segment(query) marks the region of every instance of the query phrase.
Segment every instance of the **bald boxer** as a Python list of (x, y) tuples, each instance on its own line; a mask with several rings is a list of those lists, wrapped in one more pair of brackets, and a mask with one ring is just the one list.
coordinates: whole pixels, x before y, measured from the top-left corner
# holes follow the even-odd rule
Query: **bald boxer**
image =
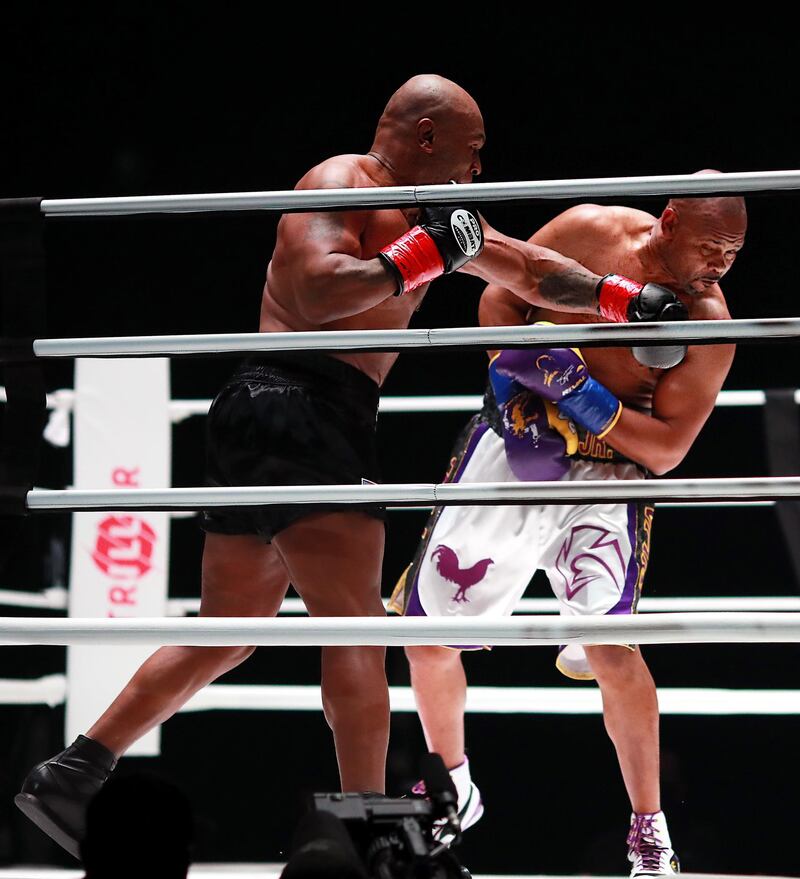
[[(539, 349), (493, 352), (490, 368), (491, 397), (480, 416), (475, 416), (453, 453), (447, 480), (459, 482), (632, 479), (664, 474), (680, 464), (712, 410), (733, 359), (733, 345), (691, 346), (680, 363), (670, 369), (647, 368), (625, 348)], [(563, 614), (634, 613), (648, 562), (653, 507), (644, 503), (531, 506), (451, 506), (434, 510), (415, 558), (396, 591), (395, 602), (410, 615), (510, 614), (537, 569), (546, 571)], [(659, 218), (630, 208), (584, 205), (567, 210), (531, 237), (531, 243), (556, 249), (601, 274), (613, 266), (635, 277), (673, 289), (693, 319), (716, 320), (730, 317), (719, 283), (743, 246), (747, 216), (742, 198), (672, 199)], [(628, 843), (633, 876), (670, 876), (678, 869), (660, 802), (658, 712), (655, 686), (638, 648), (571, 645), (560, 653), (556, 666), (569, 677), (597, 680), (602, 693), (606, 729), (616, 749), (633, 812)], [(429, 748), (443, 755), (456, 783), (464, 826), (478, 821), (484, 809), (465, 755), (464, 716), (466, 681), (459, 649), (419, 646), (406, 648), (419, 712)], [(487, 287), (480, 302), (480, 323), (488, 326), (543, 321), (557, 324), (598, 322), (602, 317), (568, 314), (541, 305), (532, 307), (509, 290), (494, 284)]]
[[(485, 226), (476, 212), (462, 206), (419, 210), (364, 210), (289, 214), (281, 218), (261, 302), (261, 332), (405, 328), (436, 276), (462, 269), (511, 290), (531, 305), (553, 305), (579, 313), (616, 315), (615, 319), (656, 319), (681, 307), (673, 293), (650, 285), (643, 287), (616, 276), (604, 278), (549, 249), (510, 239)], [(277, 353), (247, 359), (214, 401), (208, 418), (208, 478), (212, 485), (338, 484), (380, 481), (374, 439), (379, 390), (397, 356), (391, 353), (285, 356)], [(213, 509), (205, 512), (201, 616), (275, 616), (291, 581), (313, 616), (383, 616), (380, 587), (384, 540), (383, 513), (375, 508), (319, 506)], [(83, 830), (85, 804), (134, 741), (177, 711), (194, 693), (250, 656), (252, 648), (167, 647), (148, 659), (101, 718), (65, 752), (33, 769), (16, 800), (20, 808), (59, 843), (74, 853)], [(314, 167), (298, 182), (297, 189), (400, 186), (468, 182), (481, 171), (480, 151), (486, 138), (481, 113), (472, 97), (452, 81), (428, 74), (412, 78), (393, 95), (381, 116), (372, 148), (366, 155), (338, 155)], [(336, 647), (322, 650), (322, 693), (325, 716), (333, 732), (343, 790), (383, 791), (390, 710), (382, 647)]]

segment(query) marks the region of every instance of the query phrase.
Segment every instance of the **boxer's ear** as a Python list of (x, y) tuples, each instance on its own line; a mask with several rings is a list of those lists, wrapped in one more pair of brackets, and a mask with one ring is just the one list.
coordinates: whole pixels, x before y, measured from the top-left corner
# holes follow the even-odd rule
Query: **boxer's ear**
[(429, 154), (432, 151), (434, 138), (434, 122), (430, 119), (426, 117), (421, 119), (417, 123), (417, 134), (418, 144), (421, 149)]
[(666, 207), (661, 215), (660, 222), (662, 231), (666, 238), (670, 239), (674, 237), (676, 233), (679, 220), (677, 211), (671, 207)]

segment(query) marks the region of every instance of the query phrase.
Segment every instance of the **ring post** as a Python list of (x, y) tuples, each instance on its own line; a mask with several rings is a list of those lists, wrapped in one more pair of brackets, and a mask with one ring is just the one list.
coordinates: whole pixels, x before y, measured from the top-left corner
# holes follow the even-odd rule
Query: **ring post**
[[(169, 362), (164, 359), (122, 361), (79, 360), (76, 364), (75, 386), (74, 477), (76, 486), (104, 486), (125, 489), (171, 485), (171, 425), (169, 415)], [(169, 521), (168, 513), (108, 511), (73, 513), (69, 600), (69, 616), (125, 618), (165, 616), (168, 587)], [(66, 742), (87, 731), (151, 651), (148, 647), (129, 645), (109, 647), (82, 645), (68, 647), (67, 680)], [(133, 745), (128, 754), (156, 757), (160, 748), (160, 732), (157, 727)]]

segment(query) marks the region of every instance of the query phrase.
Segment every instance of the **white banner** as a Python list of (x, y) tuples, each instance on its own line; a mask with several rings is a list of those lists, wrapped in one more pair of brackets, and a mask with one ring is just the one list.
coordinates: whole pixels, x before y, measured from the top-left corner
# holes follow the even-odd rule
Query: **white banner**
[[(165, 359), (78, 359), (75, 366), (74, 453), (74, 488), (159, 488), (171, 486), (171, 424), (169, 416), (169, 361)], [(73, 514), (70, 574), (69, 615), (79, 617), (142, 617), (165, 616), (168, 587), (169, 514), (146, 512), (86, 512)], [(67, 680), (66, 742), (87, 731), (152, 651), (146, 647), (106, 647), (78, 646), (68, 648)], [(159, 753), (160, 736), (157, 727), (129, 749), (128, 754), (153, 757)]]

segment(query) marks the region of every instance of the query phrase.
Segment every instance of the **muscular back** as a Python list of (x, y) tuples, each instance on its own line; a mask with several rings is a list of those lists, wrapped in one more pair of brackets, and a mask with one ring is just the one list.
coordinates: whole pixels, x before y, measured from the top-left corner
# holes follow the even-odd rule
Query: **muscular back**
[[(275, 249), (268, 267), (261, 308), (260, 331), (265, 332), (352, 329), (405, 328), (427, 290), (427, 285), (403, 297), (391, 296), (395, 282), (374, 258), (380, 249), (408, 230), (414, 213), (397, 210), (286, 214), (279, 222)], [(370, 155), (345, 155), (330, 159), (312, 169), (298, 182), (297, 189), (370, 187), (391, 184), (379, 162)], [(342, 353), (335, 356), (356, 366), (380, 385), (398, 355), (393, 353)]]

